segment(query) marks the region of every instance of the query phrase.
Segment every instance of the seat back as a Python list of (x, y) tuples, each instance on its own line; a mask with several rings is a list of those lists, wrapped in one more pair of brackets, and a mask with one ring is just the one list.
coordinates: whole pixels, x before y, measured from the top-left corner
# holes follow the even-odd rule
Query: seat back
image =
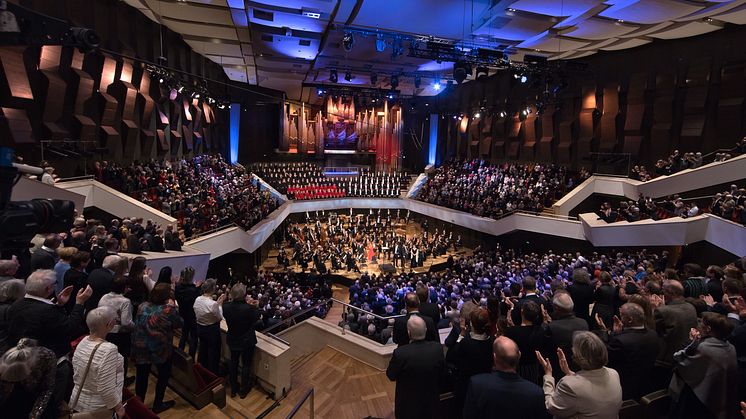
[(622, 404), (621, 408), (619, 412), (619, 419), (640, 419), (642, 414), (643, 408), (637, 401), (633, 400), (625, 400)]
[(668, 390), (662, 389), (648, 394), (642, 397), (640, 401), (643, 408), (643, 419), (654, 419), (667, 418), (669, 412), (671, 401), (670, 397), (668, 394)]
[(194, 392), (199, 392), (204, 385), (204, 383), (200, 383), (195, 375), (194, 368), (195, 364), (193, 358), (183, 351), (180, 350), (174, 347), (172, 361), (172, 377), (171, 381), (178, 381), (188, 390)]

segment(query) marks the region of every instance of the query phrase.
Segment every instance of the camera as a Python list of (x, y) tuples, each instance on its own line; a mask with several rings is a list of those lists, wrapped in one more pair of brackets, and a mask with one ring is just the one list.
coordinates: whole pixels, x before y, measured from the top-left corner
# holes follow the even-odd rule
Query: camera
[(67, 200), (41, 199), (35, 199), (27, 201), (10, 201), (13, 186), (24, 173), (39, 173), (41, 169), (30, 166), (13, 164), (14, 154), (12, 149), (5, 147), (0, 147), (0, 250), (4, 251), (28, 249), (32, 238), (39, 233), (53, 233), (62, 232), (71, 228), (75, 214), (74, 202)]

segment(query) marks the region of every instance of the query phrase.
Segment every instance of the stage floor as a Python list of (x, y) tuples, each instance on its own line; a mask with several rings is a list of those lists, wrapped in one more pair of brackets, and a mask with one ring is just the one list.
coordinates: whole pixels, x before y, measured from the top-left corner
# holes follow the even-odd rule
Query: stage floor
[[(450, 255), (456, 258), (460, 256), (469, 256), (473, 254), (473, 250), (462, 246), (458, 251), (453, 251), (453, 247), (449, 247), (448, 252), (444, 255), (434, 258), (429, 256), (422, 266), (413, 268), (413, 271), (417, 273), (429, 272), (431, 268), (445, 263)], [(291, 264), (287, 270), (282, 265), (278, 265), (277, 258), (280, 249), (271, 249), (267, 257), (261, 266), (261, 269), (276, 272), (292, 272), (301, 273), (301, 267), (291, 260)], [(393, 261), (382, 256), (376, 262), (366, 261), (358, 265), (361, 273), (368, 272), (366, 273), (379, 275), (386, 273), (380, 268), (384, 265), (389, 265), (393, 266)], [(422, 229), (419, 223), (412, 221), (405, 224), (394, 224), (393, 228), (395, 229), (397, 234), (405, 234), (408, 239), (416, 235), (422, 235)], [(342, 276), (353, 281), (359, 279), (360, 273), (343, 269), (331, 272), (331, 262), (327, 261), (325, 264), (331, 274)], [(401, 265), (395, 268), (397, 272), (409, 272), (411, 267), (408, 261), (403, 268)], [(282, 245), (288, 255), (293, 255), (293, 249), (289, 247), (286, 241)], [(321, 224), (325, 226), (326, 222)]]

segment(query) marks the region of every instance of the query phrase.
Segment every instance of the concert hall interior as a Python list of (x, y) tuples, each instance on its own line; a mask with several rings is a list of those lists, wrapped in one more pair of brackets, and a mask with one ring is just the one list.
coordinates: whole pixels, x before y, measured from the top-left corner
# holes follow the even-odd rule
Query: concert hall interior
[(0, 0), (0, 418), (241, 418), (418, 419), (527, 418), (746, 418), (746, 53), (746, 0)]

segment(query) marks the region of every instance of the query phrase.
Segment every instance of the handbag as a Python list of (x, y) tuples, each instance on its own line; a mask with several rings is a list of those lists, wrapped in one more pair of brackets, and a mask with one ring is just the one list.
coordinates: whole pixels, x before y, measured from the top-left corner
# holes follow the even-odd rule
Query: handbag
[(100, 342), (94, 347), (87, 364), (83, 377), (83, 379), (73, 400), (69, 407), (62, 412), (59, 419), (116, 419), (116, 413), (107, 408), (103, 408), (87, 412), (75, 412), (75, 408), (77, 404), (90, 369), (94, 356), (96, 352), (103, 342)]

